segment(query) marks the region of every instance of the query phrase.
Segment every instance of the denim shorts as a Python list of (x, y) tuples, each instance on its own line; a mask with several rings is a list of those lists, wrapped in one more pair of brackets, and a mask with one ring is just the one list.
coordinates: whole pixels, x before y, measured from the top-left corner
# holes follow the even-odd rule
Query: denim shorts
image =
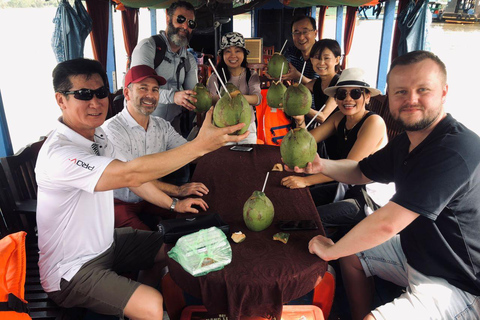
[(475, 296), (452, 285), (442, 278), (424, 275), (409, 265), (401, 247), (400, 236), (397, 235), (385, 243), (366, 251), (357, 254), (367, 277), (375, 275), (383, 279), (394, 283), (400, 286), (406, 287), (406, 292), (391, 302), (377, 308), (371, 312), (377, 320), (384, 319), (392, 320), (399, 319), (463, 319), (467, 320), (480, 319), (480, 297)]

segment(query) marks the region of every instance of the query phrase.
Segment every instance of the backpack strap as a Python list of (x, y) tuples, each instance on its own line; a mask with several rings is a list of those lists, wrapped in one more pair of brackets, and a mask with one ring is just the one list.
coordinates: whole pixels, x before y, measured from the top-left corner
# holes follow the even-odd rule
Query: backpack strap
[(164, 59), (168, 61), (168, 63), (170, 59), (166, 59), (165, 56), (167, 50), (167, 46), (165, 42), (161, 36), (159, 35), (155, 35), (151, 37), (154, 39), (156, 48), (155, 52), (154, 65), (154, 69), (156, 69), (161, 63)]

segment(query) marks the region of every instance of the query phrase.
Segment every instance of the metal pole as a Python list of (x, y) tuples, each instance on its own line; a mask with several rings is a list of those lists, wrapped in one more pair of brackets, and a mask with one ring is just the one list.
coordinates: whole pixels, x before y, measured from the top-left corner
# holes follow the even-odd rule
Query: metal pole
[(13, 154), (13, 149), (9, 132), (6, 118), (4, 110), (3, 99), (2, 101), (1, 89), (0, 91), (0, 157), (3, 157), (8, 156)]
[(110, 0), (109, 3), (109, 19), (107, 51), (107, 76), (109, 81), (110, 87), (110, 92), (115, 92), (117, 89), (116, 68), (115, 59), (114, 37), (113, 30), (113, 14), (112, 1)]
[(158, 33), (157, 28), (156, 11), (156, 9), (154, 8), (149, 8), (150, 12), (151, 30), (151, 34), (152, 36), (157, 34)]
[(336, 32), (335, 36), (337, 41), (340, 45), (340, 47), (343, 47), (343, 38), (344, 18), (344, 7), (342, 6), (337, 6), (336, 19)]
[(396, 0), (389, 0), (385, 2), (383, 23), (379, 59), (377, 78), (377, 88), (384, 93), (386, 88), (386, 79), (388, 71), (389, 61), (391, 55), (391, 51), (393, 32)]

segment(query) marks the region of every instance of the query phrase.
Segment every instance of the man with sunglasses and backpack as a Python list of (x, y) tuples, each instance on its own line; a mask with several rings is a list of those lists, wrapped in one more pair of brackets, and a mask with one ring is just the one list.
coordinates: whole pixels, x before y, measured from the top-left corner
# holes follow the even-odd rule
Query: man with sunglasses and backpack
[[(205, 122), (195, 139), (171, 150), (139, 157), (127, 162), (122, 161), (100, 126), (104, 123), (108, 108), (108, 84), (105, 71), (98, 61), (80, 58), (63, 62), (57, 65), (53, 72), (53, 82), (56, 101), (62, 113), (55, 130), (50, 133), (39, 153), (35, 169), (38, 188), (37, 216), (40, 278), (43, 289), (54, 302), (63, 307), (77, 307), (86, 308), (98, 313), (134, 319), (163, 319), (162, 294), (152, 287), (123, 277), (118, 274), (138, 270), (144, 270), (150, 273), (139, 275), (139, 279), (149, 279), (151, 284), (158, 284), (158, 271), (165, 263), (163, 237), (157, 232), (114, 227), (114, 203), (113, 190), (125, 187), (148, 193), (153, 181), (202, 156), (230, 142), (237, 142), (248, 136), (249, 132), (239, 136), (229, 135), (242, 128), (244, 124), (223, 128), (216, 128), (212, 122), (212, 110), (207, 112)], [(159, 76), (157, 82), (164, 82)]]
[(158, 116), (170, 122), (175, 129), (186, 138), (191, 130), (193, 115), (192, 111), (195, 107), (191, 102), (196, 102), (195, 93), (192, 89), (197, 82), (197, 65), (195, 57), (186, 50), (196, 25), (194, 8), (191, 3), (184, 1), (174, 2), (167, 10), (167, 27), (165, 31), (160, 31), (158, 35), (150, 37), (139, 42), (132, 53), (132, 61), (131, 66), (146, 65), (151, 67), (168, 82), (160, 88), (160, 97), (158, 107), (153, 115)]

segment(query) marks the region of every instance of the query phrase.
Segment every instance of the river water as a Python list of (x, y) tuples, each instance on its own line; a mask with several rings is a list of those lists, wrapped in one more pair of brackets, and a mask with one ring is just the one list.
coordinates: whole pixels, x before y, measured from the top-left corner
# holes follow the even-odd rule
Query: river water
[[(46, 134), (55, 127), (55, 121), (60, 115), (60, 111), (55, 102), (51, 81), (51, 73), (56, 63), (50, 43), (54, 28), (52, 21), (55, 15), (56, 7), (35, 9), (0, 9), (0, 87), (14, 151)], [(473, 93), (479, 91), (480, 64), (477, 59), (480, 55), (480, 24), (449, 24), (433, 23), (429, 29), (429, 39), (431, 50), (445, 62), (448, 72), (449, 91), (446, 104), (446, 110), (474, 131), (480, 134), (480, 126), (477, 119), (480, 107), (479, 100)], [(358, 20), (349, 59), (349, 67), (362, 67), (370, 74), (370, 83), (376, 83), (376, 76), (382, 20)], [(120, 82), (125, 68), (126, 55), (122, 37), (120, 12), (115, 12), (114, 17), (117, 74)], [(146, 9), (141, 9), (139, 40), (150, 35), (149, 14)], [(244, 33), (246, 37), (250, 36), (249, 18), (240, 17), (234, 20), (234, 30)], [(335, 19), (327, 16), (324, 37), (334, 38), (335, 30)], [(157, 22), (159, 30), (165, 28), (165, 17), (162, 10), (157, 10)], [(86, 40), (85, 57), (93, 58), (90, 40)]]

